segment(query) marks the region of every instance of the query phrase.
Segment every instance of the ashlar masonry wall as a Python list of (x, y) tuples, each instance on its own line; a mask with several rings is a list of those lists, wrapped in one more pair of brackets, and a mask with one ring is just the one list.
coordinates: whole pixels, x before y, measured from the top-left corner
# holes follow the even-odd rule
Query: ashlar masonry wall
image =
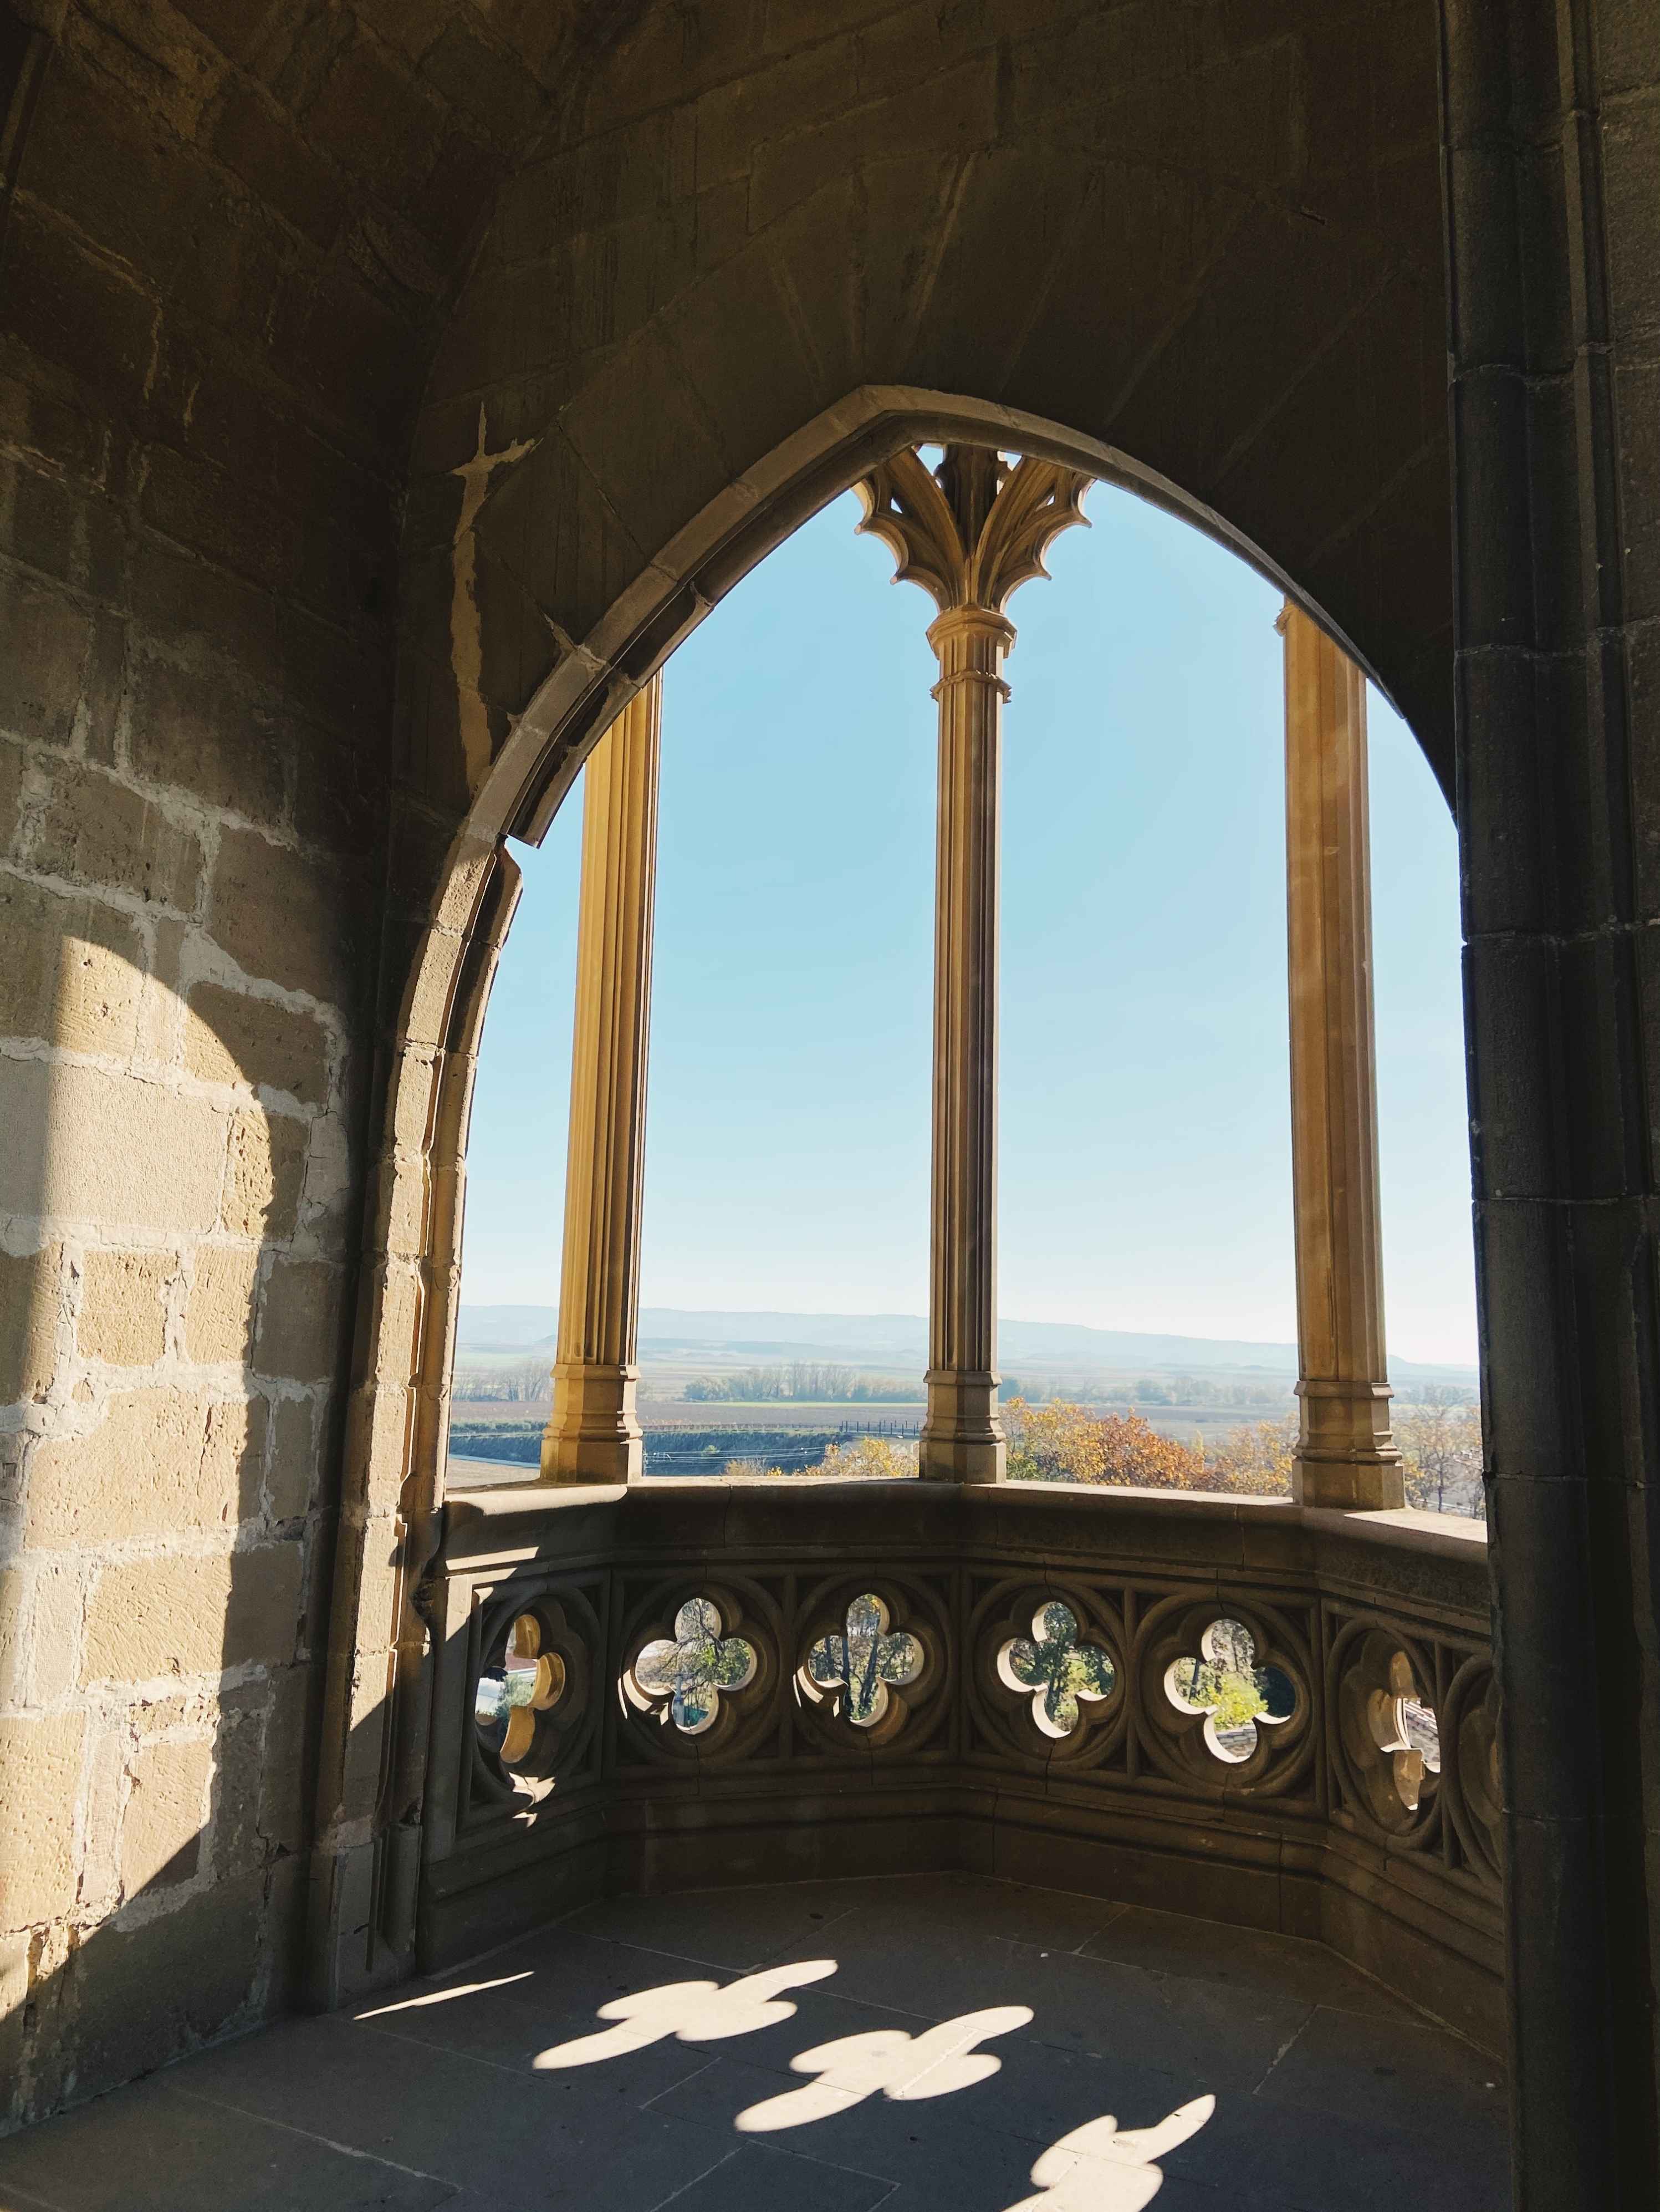
[(421, 0), (0, 0), (0, 2127), (86, 2094), (290, 2003), (301, 1955), (367, 1130), (376, 1111), (375, 1010), (401, 988), (400, 955), (383, 946), (382, 899), (402, 862), (388, 805), (400, 505), (415, 405), (457, 273), (520, 145), (550, 116), (573, 45), (605, 7)]
[(142, 575), (112, 547), (94, 564), (83, 492), (65, 458), (41, 451), (39, 428), (75, 422), (4, 386), (13, 556), (0, 576), (7, 631), (0, 743), (0, 1346), (5, 1571), (0, 1595), (0, 1926), (15, 2046), (1, 2069), (26, 2106), (122, 2072), (242, 2009), (280, 2004), (301, 1876), (310, 1660), (323, 1632), (327, 1509), (319, 1486), (353, 1228), (352, 942), (334, 865), (301, 825), (278, 707), (200, 630), (154, 608), (158, 587), (190, 604), (191, 562), (148, 544)]

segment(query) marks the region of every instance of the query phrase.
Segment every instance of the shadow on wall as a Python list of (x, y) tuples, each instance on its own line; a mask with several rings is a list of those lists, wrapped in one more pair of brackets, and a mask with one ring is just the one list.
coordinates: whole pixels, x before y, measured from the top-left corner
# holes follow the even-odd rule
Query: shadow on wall
[(16, 955), (0, 988), (0, 2127), (41, 2116), (290, 2005), (306, 1908), (306, 1829), (326, 1632), (333, 1501), (322, 1474), (337, 1466), (346, 1256), (352, 1232), (345, 1024), (336, 1007), (304, 992), (250, 980), (205, 934), (2, 875), (0, 918)]

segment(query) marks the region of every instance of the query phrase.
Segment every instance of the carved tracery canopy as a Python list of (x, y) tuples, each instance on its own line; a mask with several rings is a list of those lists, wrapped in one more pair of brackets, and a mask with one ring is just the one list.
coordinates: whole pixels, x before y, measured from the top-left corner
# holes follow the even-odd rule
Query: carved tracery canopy
[(942, 612), (970, 605), (999, 612), (1019, 584), (1045, 574), (1043, 555), (1062, 529), (1086, 522), (1081, 500), (1092, 478), (1083, 472), (1028, 457), (1011, 460), (992, 448), (948, 445), (938, 466), (931, 471), (915, 448), (906, 448), (876, 468), (856, 487), (865, 512), (860, 531), (878, 537), (894, 551), (897, 580), (916, 581), (930, 593)]

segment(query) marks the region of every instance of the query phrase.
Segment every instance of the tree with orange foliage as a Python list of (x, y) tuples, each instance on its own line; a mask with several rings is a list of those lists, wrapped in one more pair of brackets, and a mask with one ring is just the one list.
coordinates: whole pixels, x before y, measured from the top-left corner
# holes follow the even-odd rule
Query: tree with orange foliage
[(1003, 1409), (1009, 1441), (1009, 1473), (1010, 1479), (1191, 1490), (1207, 1487), (1203, 1450), (1160, 1433), (1135, 1411), (1098, 1416), (1087, 1407), (1058, 1400), (1036, 1407), (1017, 1396)]
[(1296, 1415), (1237, 1426), (1213, 1452), (1209, 1465), (1208, 1486), (1227, 1493), (1256, 1496), (1283, 1496), (1290, 1494), (1292, 1464), (1300, 1426)]

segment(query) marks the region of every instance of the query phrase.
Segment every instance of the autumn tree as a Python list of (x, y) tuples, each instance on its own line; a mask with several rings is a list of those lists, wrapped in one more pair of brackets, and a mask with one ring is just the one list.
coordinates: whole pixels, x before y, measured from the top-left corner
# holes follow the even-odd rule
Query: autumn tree
[[(880, 1437), (867, 1436), (827, 1443), (820, 1463), (798, 1471), (811, 1475), (847, 1480), (915, 1478), (918, 1469), (916, 1446)], [(784, 1477), (785, 1470), (754, 1457), (740, 1457), (728, 1461), (723, 1472), (729, 1478)]]
[(1205, 1487), (1205, 1462), (1202, 1449), (1160, 1434), (1135, 1411), (1098, 1416), (1091, 1408), (1067, 1401), (1053, 1401), (1037, 1407), (1015, 1396), (1003, 1410), (1009, 1442), (1009, 1472), (1011, 1479), (1188, 1490)]
[(1289, 1494), (1293, 1459), (1299, 1429), (1296, 1415), (1239, 1425), (1212, 1451), (1208, 1463), (1207, 1486), (1232, 1494), (1257, 1496), (1281, 1496)]
[(1427, 1385), (1421, 1403), (1396, 1406), (1393, 1421), (1395, 1439), (1402, 1455), (1408, 1504), (1425, 1510), (1485, 1517), (1485, 1498), (1482, 1480), (1482, 1445), (1479, 1409), (1451, 1387)]
[(917, 1447), (881, 1437), (867, 1436), (827, 1445), (821, 1462), (809, 1473), (842, 1479), (884, 1479), (914, 1478), (918, 1472)]

